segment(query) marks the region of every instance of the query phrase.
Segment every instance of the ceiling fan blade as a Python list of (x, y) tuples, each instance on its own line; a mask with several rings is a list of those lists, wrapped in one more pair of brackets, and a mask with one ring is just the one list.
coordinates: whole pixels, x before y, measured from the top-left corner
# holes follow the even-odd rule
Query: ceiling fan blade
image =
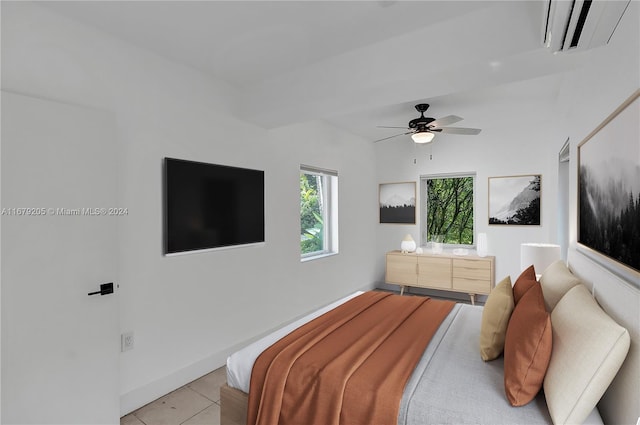
[(376, 140), (372, 143), (375, 143), (386, 140), (396, 137), (406, 135), (414, 133), (412, 132), (414, 131), (409, 131), (409, 132), (398, 134), (384, 138)]
[(470, 128), (447, 127), (432, 129), (429, 131), (445, 133), (448, 134), (473, 135), (476, 135), (480, 133), (482, 129)]
[(402, 127), (386, 126), (375, 126), (378, 128), (388, 128), (403, 129), (407, 129), (407, 127), (406, 126)]
[(450, 115), (438, 119), (429, 123), (430, 128), (431, 127), (440, 127), (452, 124), (460, 121), (464, 119), (462, 118), (454, 115)]

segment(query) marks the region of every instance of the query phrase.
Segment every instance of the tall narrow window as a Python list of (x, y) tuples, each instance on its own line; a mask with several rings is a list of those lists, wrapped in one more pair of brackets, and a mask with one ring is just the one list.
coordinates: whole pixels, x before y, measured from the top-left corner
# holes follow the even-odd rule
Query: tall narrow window
[(338, 252), (338, 177), (337, 172), (305, 166), (300, 166), (300, 237), (301, 259), (306, 260), (333, 254)]
[(423, 206), (423, 244), (436, 240), (449, 245), (474, 245), (474, 174), (457, 174), (453, 175), (426, 176), (421, 178), (421, 187), (424, 201)]

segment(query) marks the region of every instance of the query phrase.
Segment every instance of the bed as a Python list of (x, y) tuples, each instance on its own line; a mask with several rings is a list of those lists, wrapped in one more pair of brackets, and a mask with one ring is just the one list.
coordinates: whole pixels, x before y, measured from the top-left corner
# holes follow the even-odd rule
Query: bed
[[(397, 423), (401, 425), (435, 423), (472, 423), (547, 424), (571, 422), (604, 423), (595, 406), (622, 363), (629, 347), (629, 334), (606, 315), (596, 304), (585, 297), (588, 292), (561, 262), (543, 274), (540, 285), (545, 294), (546, 309), (550, 311), (550, 321), (554, 324), (553, 335), (557, 341), (550, 356), (544, 390), (537, 393), (533, 400), (519, 407), (513, 407), (505, 395), (505, 381), (504, 358), (500, 356), (491, 361), (485, 361), (480, 357), (478, 341), (483, 319), (484, 307), (465, 304), (455, 304), (434, 333), (404, 387), (397, 415)], [(270, 346), (296, 329), (362, 294), (357, 292), (319, 310), (259, 340), (230, 356), (227, 361), (227, 384), (221, 388), (221, 423), (234, 425), (247, 424), (248, 395), (252, 370), (257, 358)], [(589, 357), (581, 361), (575, 361), (575, 347), (567, 349), (562, 342), (572, 338), (572, 344), (587, 344)], [(574, 329), (581, 323), (590, 323), (586, 328)], [(582, 314), (573, 314), (578, 305)], [(603, 334), (609, 335), (603, 341)]]

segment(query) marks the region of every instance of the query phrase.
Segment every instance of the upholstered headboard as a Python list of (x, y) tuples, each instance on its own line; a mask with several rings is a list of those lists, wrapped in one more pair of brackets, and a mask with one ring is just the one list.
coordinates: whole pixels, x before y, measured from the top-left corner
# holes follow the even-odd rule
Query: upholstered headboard
[(640, 289), (617, 276), (578, 251), (569, 249), (568, 261), (570, 270), (591, 290), (595, 289), (595, 298), (602, 308), (619, 324), (627, 329), (631, 338), (631, 343), (627, 357), (618, 373), (598, 405), (602, 417), (605, 423), (628, 424), (636, 424), (640, 417), (640, 361)]

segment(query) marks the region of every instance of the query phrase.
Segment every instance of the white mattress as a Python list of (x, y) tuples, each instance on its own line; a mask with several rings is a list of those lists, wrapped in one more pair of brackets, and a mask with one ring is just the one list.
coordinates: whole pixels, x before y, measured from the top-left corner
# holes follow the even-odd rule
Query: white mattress
[(233, 354), (227, 358), (227, 382), (230, 387), (238, 389), (246, 393), (249, 392), (251, 373), (254, 364), (258, 356), (267, 348), (297, 328), (349, 300), (363, 293), (362, 291), (358, 291), (333, 303), (326, 306), (268, 335)]

